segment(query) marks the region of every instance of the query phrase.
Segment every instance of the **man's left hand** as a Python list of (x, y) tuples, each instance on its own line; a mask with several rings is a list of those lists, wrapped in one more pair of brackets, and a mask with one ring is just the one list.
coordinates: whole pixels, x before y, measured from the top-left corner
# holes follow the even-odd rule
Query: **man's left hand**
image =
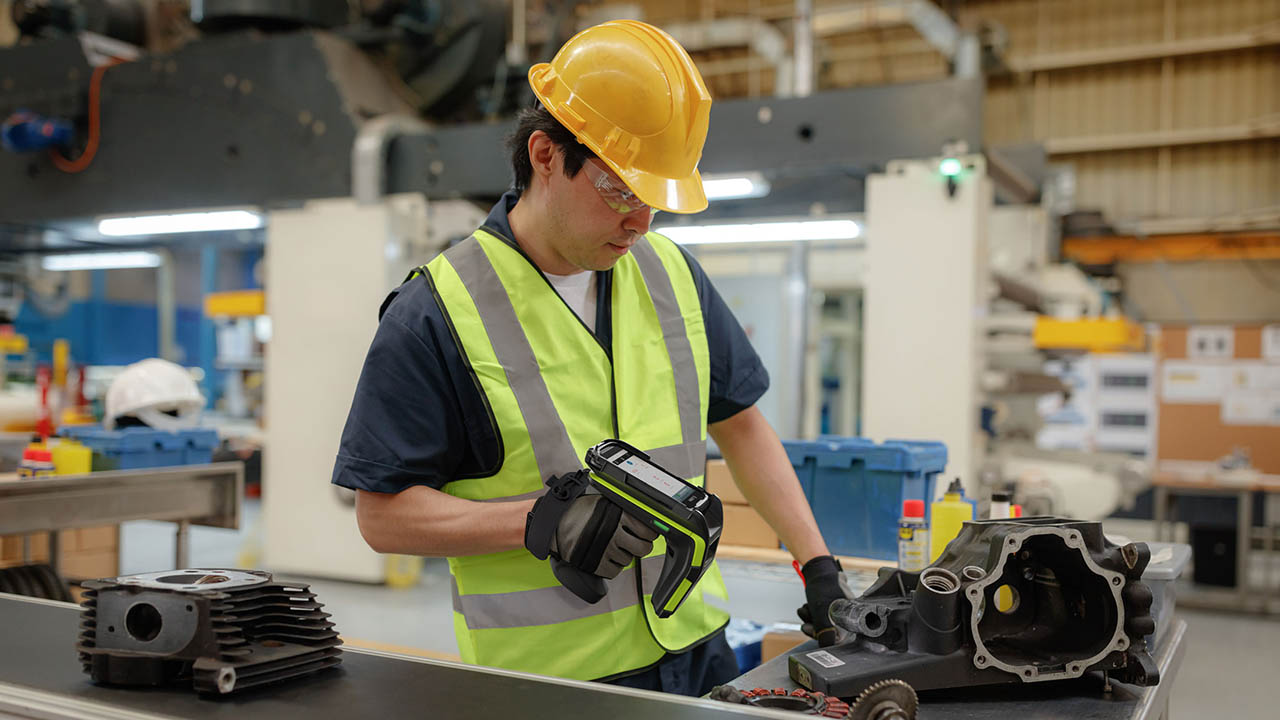
[(851, 599), (852, 595), (844, 580), (839, 563), (833, 556), (827, 555), (816, 557), (808, 561), (800, 570), (805, 582), (806, 604), (798, 609), (797, 613), (803, 623), (802, 630), (805, 634), (818, 640), (821, 647), (825, 647), (836, 644), (841, 638), (841, 630), (834, 626), (829, 616), (829, 610), (831, 603), (838, 599)]

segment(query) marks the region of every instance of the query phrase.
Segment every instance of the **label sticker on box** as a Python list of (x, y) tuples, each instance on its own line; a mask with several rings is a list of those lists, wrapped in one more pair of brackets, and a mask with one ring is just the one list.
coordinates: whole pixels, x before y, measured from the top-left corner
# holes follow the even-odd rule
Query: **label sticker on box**
[(807, 656), (824, 667), (828, 669), (844, 665), (845, 662), (837, 658), (828, 652), (822, 650), (813, 652), (807, 654)]

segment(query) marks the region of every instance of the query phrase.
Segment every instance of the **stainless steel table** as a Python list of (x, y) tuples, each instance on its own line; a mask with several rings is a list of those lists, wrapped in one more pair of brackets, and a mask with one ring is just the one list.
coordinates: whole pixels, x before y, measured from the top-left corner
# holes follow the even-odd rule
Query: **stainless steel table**
[(74, 648), (80, 611), (76, 605), (0, 594), (0, 716), (55, 718), (106, 718), (121, 719), (189, 717), (246, 720), (290, 718), (325, 719), (427, 717), (433, 720), (492, 720), (503, 718), (559, 720), (582, 718), (605, 720), (731, 720), (753, 718), (794, 719), (794, 715), (700, 699), (483, 668), (374, 651), (344, 649), (342, 666), (294, 681), (258, 688), (223, 698), (201, 698), (189, 689), (171, 688), (133, 689), (95, 686), (82, 671)]
[[(1062, 718), (1101, 720), (1158, 720), (1168, 717), (1171, 692), (1185, 652), (1186, 622), (1177, 617), (1154, 658), (1161, 671), (1161, 683), (1155, 687), (1143, 688), (1112, 682), (1112, 692), (1105, 694), (1102, 673), (1092, 673), (1076, 680), (988, 686), (955, 690), (938, 690), (921, 693), (918, 717), (922, 720), (941, 720), (983, 718), (1015, 718), (1019, 720)], [(787, 656), (817, 649), (817, 642), (809, 641), (785, 655), (777, 657), (734, 680), (731, 684), (742, 689), (758, 687), (794, 689), (798, 687), (788, 676)]]
[(58, 562), (57, 531), (137, 520), (176, 521), (175, 568), (188, 567), (189, 527), (193, 525), (238, 529), (242, 511), (243, 483), (243, 464), (238, 462), (223, 463), (101, 472), (30, 479), (20, 479), (13, 475), (0, 478), (0, 535), (49, 531), (51, 563)]

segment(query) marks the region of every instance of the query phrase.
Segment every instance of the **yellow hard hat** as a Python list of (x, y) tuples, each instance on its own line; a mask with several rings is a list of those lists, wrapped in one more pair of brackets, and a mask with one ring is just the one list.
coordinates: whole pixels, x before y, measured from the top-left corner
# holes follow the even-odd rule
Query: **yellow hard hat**
[(632, 20), (618, 20), (591, 27), (575, 35), (561, 48), (550, 63), (539, 63), (530, 69), (529, 80), (534, 93), (551, 114), (610, 167), (641, 200), (653, 207), (675, 213), (696, 213), (708, 207), (698, 168), (708, 128), (711, 95), (691, 58), (673, 37), (652, 25)]

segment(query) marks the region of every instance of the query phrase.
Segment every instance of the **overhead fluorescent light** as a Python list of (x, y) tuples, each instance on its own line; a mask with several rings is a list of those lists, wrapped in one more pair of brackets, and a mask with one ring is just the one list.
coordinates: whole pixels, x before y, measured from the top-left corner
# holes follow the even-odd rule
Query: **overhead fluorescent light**
[(42, 260), (43, 269), (51, 271), (62, 271), (108, 269), (139, 268), (158, 267), (161, 263), (161, 257), (156, 253), (141, 251), (121, 252), (56, 254), (46, 255)]
[(770, 190), (770, 185), (758, 171), (734, 175), (702, 175), (704, 193), (709, 201), (746, 198), (762, 197), (768, 194)]
[(850, 219), (748, 223), (712, 225), (671, 226), (656, 229), (657, 232), (682, 245), (724, 243), (781, 242), (854, 239), (860, 236), (862, 227), (855, 221)]
[(256, 229), (263, 226), (263, 219), (260, 214), (244, 210), (219, 211), (109, 218), (101, 219), (98, 224), (98, 233), (110, 237), (146, 236), (181, 233)]

